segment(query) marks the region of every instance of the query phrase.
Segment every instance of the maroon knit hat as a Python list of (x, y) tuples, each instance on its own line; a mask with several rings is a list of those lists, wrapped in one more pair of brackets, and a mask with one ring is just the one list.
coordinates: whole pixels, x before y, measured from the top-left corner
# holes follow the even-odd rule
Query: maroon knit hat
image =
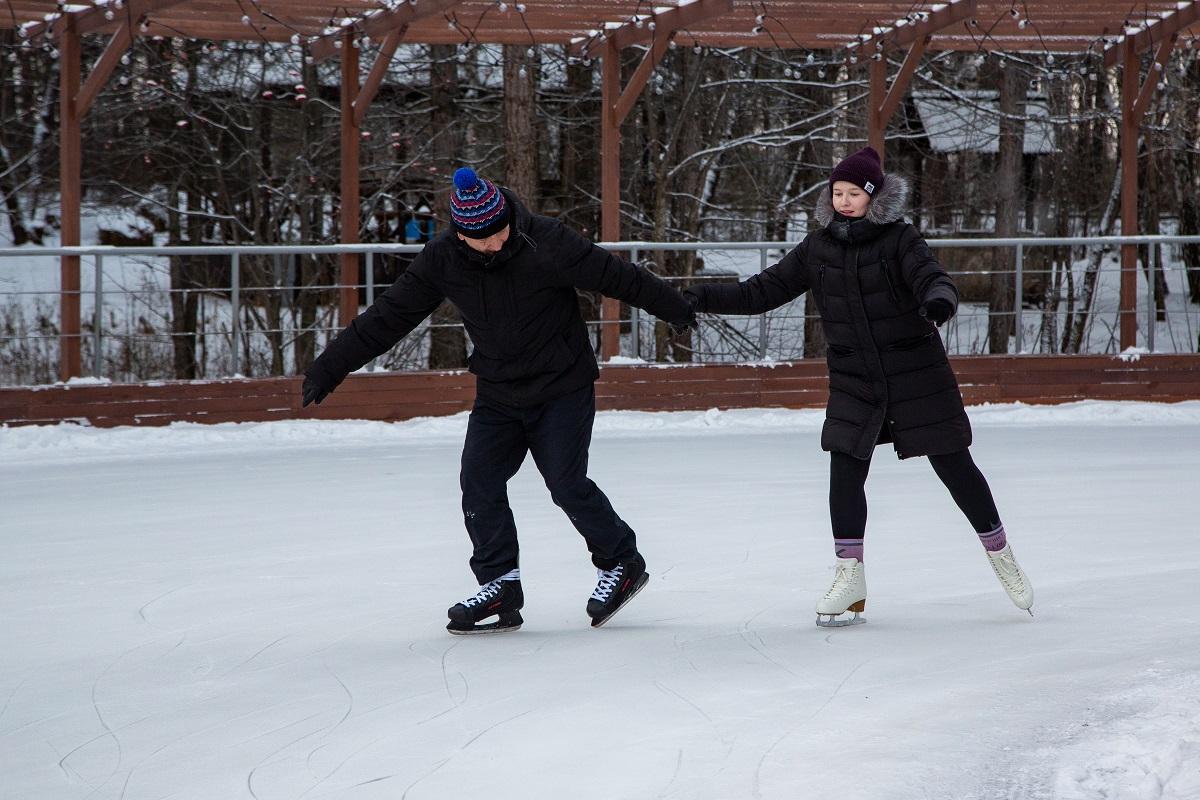
[(863, 148), (842, 160), (833, 170), (830, 177), (830, 187), (836, 181), (847, 181), (860, 187), (869, 195), (873, 196), (883, 184), (884, 178), (880, 157), (874, 149), (868, 146)]

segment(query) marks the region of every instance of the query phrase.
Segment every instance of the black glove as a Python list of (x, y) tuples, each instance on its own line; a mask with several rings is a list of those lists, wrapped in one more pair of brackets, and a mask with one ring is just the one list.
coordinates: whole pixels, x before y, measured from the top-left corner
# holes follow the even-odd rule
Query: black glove
[(681, 336), (685, 334), (689, 331), (698, 327), (695, 312), (693, 308), (689, 308), (688, 314), (685, 319), (667, 323), (672, 334), (676, 336)]
[(954, 315), (955, 311), (954, 305), (948, 301), (942, 298), (934, 298), (920, 307), (919, 312), (921, 315), (939, 327), (949, 320)]
[(324, 387), (311, 377), (306, 376), (303, 382), (302, 389), (303, 400), (302, 401), (302, 407), (305, 407), (312, 403), (316, 403), (318, 405), (327, 397), (331, 390)]

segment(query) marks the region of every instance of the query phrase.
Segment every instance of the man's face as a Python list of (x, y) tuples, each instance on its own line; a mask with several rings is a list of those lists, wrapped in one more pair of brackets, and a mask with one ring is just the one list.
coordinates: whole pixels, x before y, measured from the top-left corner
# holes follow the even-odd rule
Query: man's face
[(465, 242), (469, 247), (477, 252), (487, 255), (493, 255), (499, 252), (509, 237), (510, 228), (507, 224), (505, 227), (493, 235), (483, 239), (476, 239), (466, 236), (460, 232), (457, 234), (459, 239)]

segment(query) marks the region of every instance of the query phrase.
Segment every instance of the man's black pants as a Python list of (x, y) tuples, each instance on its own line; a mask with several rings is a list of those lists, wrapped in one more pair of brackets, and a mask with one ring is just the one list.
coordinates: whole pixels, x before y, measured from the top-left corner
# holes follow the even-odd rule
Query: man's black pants
[(474, 547), (470, 565), (481, 586), (519, 566), (519, 548), (516, 527), (507, 492), (507, 483), (516, 473), (530, 452), (555, 504), (562, 508), (586, 542), (596, 567), (608, 569), (636, 554), (636, 538), (632, 529), (617, 515), (604, 493), (587, 477), (588, 455), (595, 412), (594, 384), (530, 408), (513, 408), (477, 398), (469, 417), (460, 476), (464, 521)]

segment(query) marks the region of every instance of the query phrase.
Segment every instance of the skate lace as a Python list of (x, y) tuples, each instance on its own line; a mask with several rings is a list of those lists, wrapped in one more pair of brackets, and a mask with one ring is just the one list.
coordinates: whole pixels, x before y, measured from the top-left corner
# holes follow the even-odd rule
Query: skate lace
[(997, 576), (1006, 588), (1018, 591), (1024, 588), (1023, 576), (1013, 557), (1007, 554), (1000, 554), (991, 559)]
[(502, 586), (502, 582), (499, 578), (482, 586), (478, 593), (472, 597), (463, 601), (463, 605), (469, 608), (489, 601), (500, 593)]
[(623, 567), (619, 565), (612, 570), (597, 569), (598, 578), (598, 582), (596, 587), (590, 598), (603, 602), (607, 600), (618, 583), (623, 572)]
[(852, 581), (852, 568), (838, 563), (834, 580), (830, 588), (825, 595), (825, 599), (832, 599), (850, 590)]

